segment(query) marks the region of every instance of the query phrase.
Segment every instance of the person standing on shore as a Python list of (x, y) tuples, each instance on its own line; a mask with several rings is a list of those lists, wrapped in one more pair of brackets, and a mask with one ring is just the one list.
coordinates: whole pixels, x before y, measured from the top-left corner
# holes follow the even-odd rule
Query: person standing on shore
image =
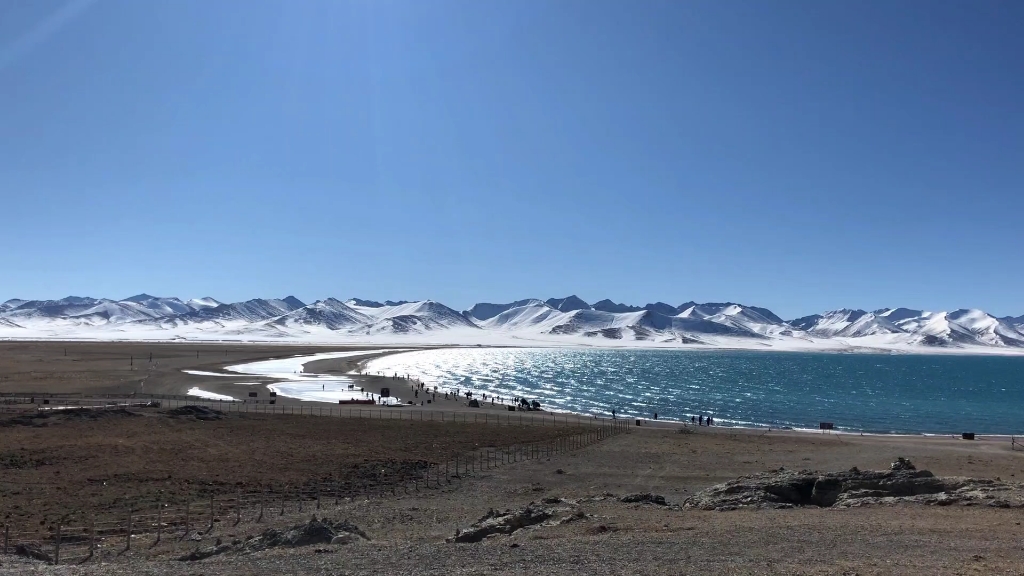
[(613, 420), (616, 419), (617, 419), (616, 414), (616, 410), (614, 409), (612, 409), (611, 413)]
[(699, 415), (698, 418), (698, 420), (699, 426), (703, 426), (703, 415)]
[(696, 417), (691, 415), (691, 424), (696, 424)]

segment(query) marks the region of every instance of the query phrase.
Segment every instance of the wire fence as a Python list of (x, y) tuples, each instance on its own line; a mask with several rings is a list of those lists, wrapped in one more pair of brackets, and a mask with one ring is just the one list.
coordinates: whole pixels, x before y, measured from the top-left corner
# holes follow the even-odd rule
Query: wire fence
[(373, 408), (341, 404), (336, 406), (314, 403), (275, 404), (271, 401), (211, 400), (188, 396), (163, 395), (153, 394), (72, 396), (68, 395), (39, 395), (6, 393), (0, 395), (0, 412), (23, 413), (29, 404), (38, 411), (74, 409), (78, 408), (115, 410), (119, 409), (152, 407), (173, 409), (185, 406), (202, 406), (228, 413), (341, 417), (384, 420), (407, 420), (496, 424), (503, 425), (578, 426), (603, 426), (607, 418), (574, 414), (516, 409), (503, 411), (486, 407), (458, 410), (420, 409), (406, 405), (383, 405)]
[[(219, 496), (181, 501), (135, 500), (121, 514), (97, 513), (86, 524), (58, 524), (51, 530), (37, 530), (5, 524), (3, 530), (3, 554), (15, 553), (55, 564), (85, 562), (94, 557), (99, 549), (123, 551), (131, 550), (134, 538), (153, 537), (153, 545), (163, 542), (187, 543), (213, 531), (219, 526), (266, 523), (289, 514), (326, 510), (357, 498), (384, 498), (458, 486), (464, 477), (514, 463), (548, 457), (581, 449), (610, 437), (631, 432), (628, 420), (573, 418), (556, 415), (540, 422), (558, 426), (579, 426), (578, 432), (533, 442), (482, 448), (458, 455), (441, 463), (417, 462), (411, 468), (387, 472), (373, 479), (343, 479), (311, 482), (294, 488), (267, 487), (258, 491), (238, 491), (232, 496)], [(354, 409), (350, 417), (362, 417), (363, 413), (377, 412), (379, 418), (388, 419), (384, 413), (413, 414), (385, 409), (377, 411)], [(452, 413), (458, 416), (444, 422), (472, 422), (472, 414)], [(492, 416), (475, 421), (494, 424), (515, 423)], [(420, 411), (419, 418), (429, 420), (430, 411)], [(337, 408), (323, 416), (343, 416)], [(316, 409), (294, 413), (319, 415)], [(523, 420), (524, 424), (538, 425), (538, 421)]]

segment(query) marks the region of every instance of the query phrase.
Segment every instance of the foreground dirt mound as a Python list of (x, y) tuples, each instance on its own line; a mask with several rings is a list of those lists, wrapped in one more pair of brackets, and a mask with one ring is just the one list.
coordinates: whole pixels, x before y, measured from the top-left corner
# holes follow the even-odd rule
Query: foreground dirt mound
[(687, 499), (683, 504), (687, 507), (708, 510), (732, 510), (742, 507), (773, 508), (791, 508), (797, 506), (838, 507), (851, 507), (872, 504), (894, 504), (902, 502), (943, 505), (959, 503), (966, 505), (986, 504), (998, 507), (1021, 507), (1024, 503), (1020, 487), (993, 480), (956, 477), (936, 477), (928, 470), (918, 470), (908, 461), (901, 458), (887, 471), (861, 471), (856, 468), (842, 472), (793, 471), (784, 469), (747, 476), (711, 487)]
[(219, 420), (225, 416), (224, 412), (203, 406), (195, 405), (188, 405), (165, 411), (166, 415), (174, 417), (191, 417), (200, 420)]
[(72, 409), (47, 410), (40, 411), (0, 420), (0, 427), (30, 426), (39, 427), (55, 425), (64, 422), (87, 421), (94, 421), (108, 419), (115, 419), (139, 416), (124, 409), (102, 409), (74, 408)]

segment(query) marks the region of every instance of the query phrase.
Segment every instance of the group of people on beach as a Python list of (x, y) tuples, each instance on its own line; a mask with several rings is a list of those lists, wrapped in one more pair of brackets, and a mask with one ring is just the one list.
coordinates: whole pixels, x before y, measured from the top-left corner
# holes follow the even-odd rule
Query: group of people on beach
[[(707, 418), (701, 414), (698, 416), (690, 416), (690, 423), (699, 425), (700, 426), (709, 426), (714, 425), (715, 419), (709, 414)], [(611, 410), (611, 411), (611, 419), (613, 420), (619, 418), (614, 409)], [(654, 419), (657, 420), (657, 412), (654, 412)]]

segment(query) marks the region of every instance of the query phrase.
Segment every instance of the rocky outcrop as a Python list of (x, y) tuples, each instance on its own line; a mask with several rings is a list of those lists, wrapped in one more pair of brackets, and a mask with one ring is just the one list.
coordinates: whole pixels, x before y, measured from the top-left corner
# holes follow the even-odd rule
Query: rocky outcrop
[(687, 499), (683, 506), (706, 510), (732, 510), (743, 507), (770, 508), (789, 508), (799, 506), (838, 507), (850, 507), (874, 504), (892, 504), (903, 502), (943, 505), (958, 503), (973, 505), (989, 503), (1003, 507), (1016, 507), (1024, 505), (1020, 487), (993, 480), (956, 477), (937, 477), (927, 470), (918, 470), (908, 461), (901, 458), (892, 464), (891, 469), (886, 471), (862, 471), (855, 468), (841, 472), (792, 471), (784, 469), (741, 477), (735, 480), (713, 486)]
[(494, 534), (511, 534), (520, 529), (542, 523), (552, 517), (551, 511), (538, 507), (532, 503), (521, 509), (501, 512), (492, 509), (469, 528), (457, 531), (454, 537), (448, 539), (449, 542), (464, 543), (472, 543), (479, 542)]
[(222, 544), (202, 549), (197, 549), (177, 559), (181, 561), (197, 561), (230, 552), (246, 553), (260, 551), (276, 547), (295, 547), (319, 544), (349, 544), (370, 539), (362, 530), (347, 521), (334, 522), (326, 519), (318, 519), (314, 516), (309, 522), (293, 526), (284, 530), (268, 529), (258, 536), (252, 537), (244, 541), (236, 541), (231, 544)]
[[(371, 540), (366, 534), (356, 526), (346, 521), (334, 522), (325, 519), (319, 520), (314, 516), (308, 523), (294, 526), (285, 530), (268, 529), (259, 536), (249, 540), (242, 545), (248, 550), (262, 550), (267, 548), (283, 546), (293, 547), (317, 544), (331, 544), (337, 537), (346, 535), (357, 536), (364, 540)], [(352, 542), (355, 538), (343, 538), (338, 541)]]

